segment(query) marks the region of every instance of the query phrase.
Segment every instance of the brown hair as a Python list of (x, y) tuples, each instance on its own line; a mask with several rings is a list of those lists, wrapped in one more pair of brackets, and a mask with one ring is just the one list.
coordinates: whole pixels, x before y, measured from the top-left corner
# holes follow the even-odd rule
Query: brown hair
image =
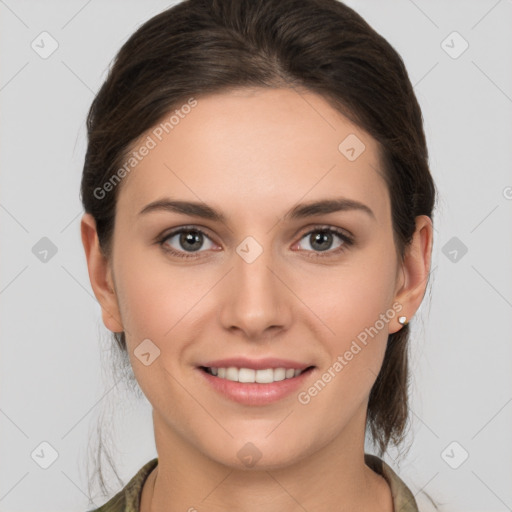
[[(394, 237), (397, 254), (402, 258), (415, 230), (415, 217), (421, 215), (432, 217), (436, 193), (429, 166), (422, 114), (402, 59), (392, 46), (352, 9), (337, 0), (186, 0), (153, 17), (142, 25), (124, 44), (115, 58), (106, 80), (93, 101), (87, 118), (88, 142), (81, 186), (81, 198), (85, 211), (91, 213), (96, 221), (99, 240), (104, 254), (110, 257), (116, 202), (122, 183), (100, 199), (95, 191), (110, 179), (123, 164), (135, 141), (190, 98), (240, 87), (287, 87), (318, 93), (347, 118), (372, 136), (379, 144), (382, 168), (390, 196)], [(390, 443), (398, 446), (403, 440), (408, 418), (408, 349), (409, 327), (405, 326), (389, 336), (384, 361), (369, 398), (367, 423), (374, 443), (381, 456)], [(126, 354), (125, 333), (115, 333), (115, 338), (119, 348)]]

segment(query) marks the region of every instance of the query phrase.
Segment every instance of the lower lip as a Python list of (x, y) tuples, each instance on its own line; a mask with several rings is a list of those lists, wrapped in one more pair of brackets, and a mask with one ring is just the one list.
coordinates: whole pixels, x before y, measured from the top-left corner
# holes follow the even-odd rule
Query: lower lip
[(300, 388), (315, 368), (311, 368), (298, 376), (292, 378), (265, 384), (259, 383), (241, 383), (217, 377), (210, 374), (199, 368), (197, 368), (209, 384), (218, 392), (230, 399), (241, 404), (257, 406), (270, 404), (284, 398)]

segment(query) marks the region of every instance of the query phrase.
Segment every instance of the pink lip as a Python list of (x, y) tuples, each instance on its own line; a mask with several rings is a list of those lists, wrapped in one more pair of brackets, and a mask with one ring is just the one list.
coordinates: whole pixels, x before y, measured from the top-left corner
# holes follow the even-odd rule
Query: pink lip
[(302, 370), (313, 365), (309, 364), (306, 364), (295, 361), (275, 358), (251, 359), (243, 357), (236, 357), (234, 358), (229, 358), (202, 363), (200, 366), (212, 368), (225, 368), (230, 367), (256, 369), (254, 370), (273, 368), (298, 369)]
[[(302, 373), (299, 376), (284, 380), (266, 384), (258, 383), (244, 383), (236, 382), (214, 376), (199, 368), (196, 368), (206, 381), (213, 389), (229, 399), (241, 404), (253, 406), (260, 406), (270, 404), (286, 397), (294, 392), (296, 393), (300, 387), (304, 386), (305, 379), (308, 379), (314, 368)], [(239, 367), (248, 367), (246, 362)], [(269, 368), (273, 366), (263, 366), (263, 368)]]

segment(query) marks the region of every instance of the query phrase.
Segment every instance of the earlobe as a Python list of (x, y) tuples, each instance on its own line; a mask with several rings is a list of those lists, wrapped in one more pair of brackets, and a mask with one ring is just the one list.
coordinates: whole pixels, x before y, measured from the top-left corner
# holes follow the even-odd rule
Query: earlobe
[(122, 325), (117, 298), (113, 289), (113, 280), (110, 265), (108, 260), (101, 250), (97, 234), (95, 220), (90, 213), (85, 213), (81, 220), (81, 237), (86, 257), (90, 281), (94, 293), (102, 309), (102, 316), (103, 322), (108, 329), (113, 332), (121, 332), (124, 330)]
[[(401, 272), (403, 277), (401, 285), (395, 296), (395, 301), (399, 302), (402, 306), (400, 313), (397, 317), (397, 328), (394, 332), (398, 331), (401, 327), (409, 322), (419, 307), (425, 294), (430, 269), (433, 238), (433, 230), (431, 218), (425, 215), (416, 216), (416, 229), (410, 244), (406, 249), (402, 265)], [(398, 318), (406, 316), (406, 323), (400, 322)]]

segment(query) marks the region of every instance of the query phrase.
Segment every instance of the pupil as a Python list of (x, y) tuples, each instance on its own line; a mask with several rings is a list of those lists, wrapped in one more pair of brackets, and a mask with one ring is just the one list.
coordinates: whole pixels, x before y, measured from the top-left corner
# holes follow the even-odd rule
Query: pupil
[(184, 247), (189, 243), (194, 245), (189, 248), (193, 251), (200, 249), (201, 245), (201, 233), (194, 231), (190, 231), (185, 233), (181, 233), (180, 242)]
[(315, 245), (318, 241), (321, 245), (322, 241), (327, 243), (328, 241), (327, 246), (321, 247), (317, 247), (317, 249), (321, 251), (326, 250), (329, 248), (331, 241), (332, 237), (332, 233), (322, 233), (318, 232), (314, 237), (314, 241), (312, 245), (315, 249)]

